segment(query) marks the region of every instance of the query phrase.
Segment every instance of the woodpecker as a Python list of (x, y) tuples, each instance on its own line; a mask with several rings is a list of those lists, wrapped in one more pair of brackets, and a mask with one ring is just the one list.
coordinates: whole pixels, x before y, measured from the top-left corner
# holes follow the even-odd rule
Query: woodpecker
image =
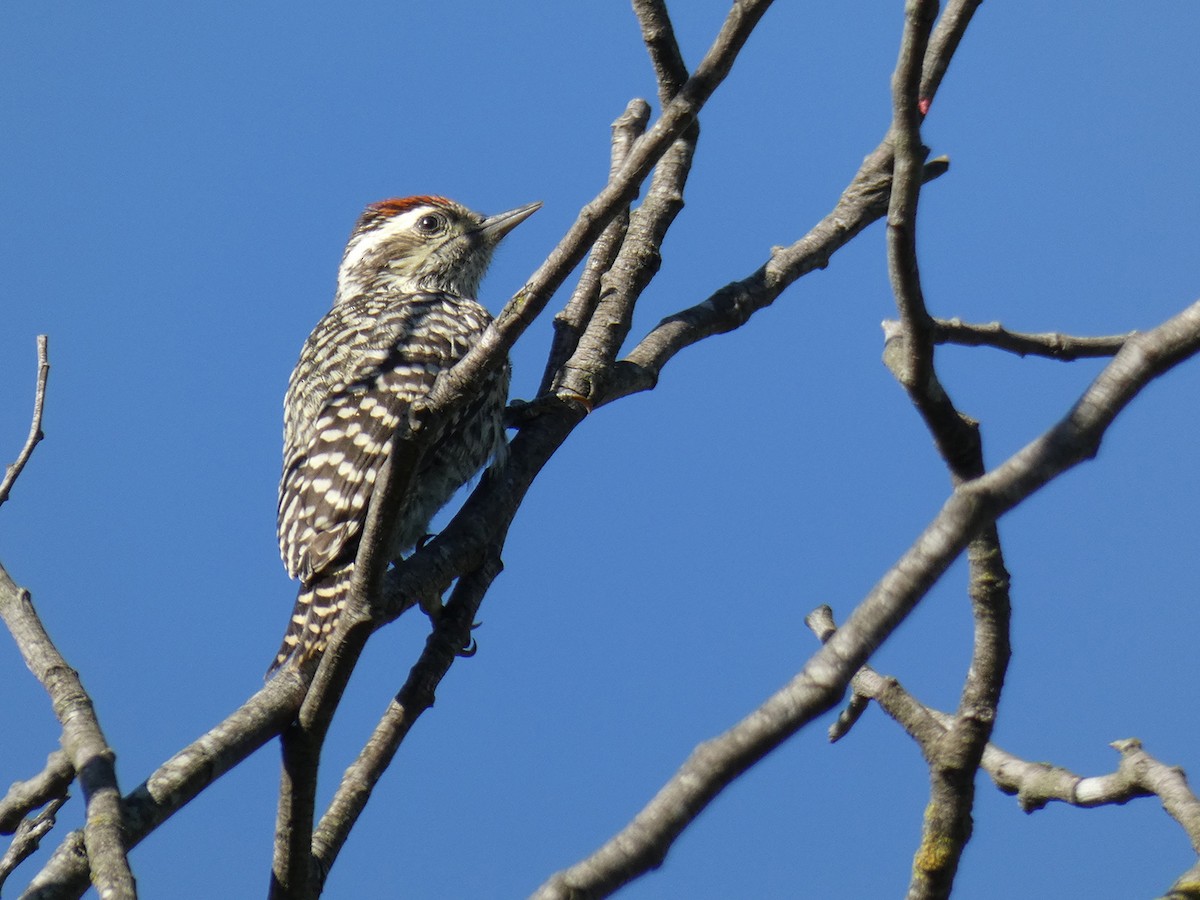
[[(438, 376), (459, 361), (480, 340), (492, 317), (474, 298), (498, 242), (542, 205), (535, 202), (488, 218), (440, 196), (389, 199), (368, 206), (352, 232), (341, 261), (334, 304), (308, 337), (289, 382), (284, 405), (284, 446), (277, 521), (280, 550), (289, 575), (302, 582), (292, 617), (271, 671), (291, 661), (297, 665), (322, 652), (346, 601), (371, 493), (397, 430), (407, 427), (409, 405), (431, 391)], [(506, 449), (502, 419), (509, 386), (508, 361), (483, 384), (477, 397), (450, 421), (434, 423), (435, 441), (419, 463), (409, 495), (403, 498), (390, 559), (398, 560), (426, 534), (431, 518), (467, 480)]]

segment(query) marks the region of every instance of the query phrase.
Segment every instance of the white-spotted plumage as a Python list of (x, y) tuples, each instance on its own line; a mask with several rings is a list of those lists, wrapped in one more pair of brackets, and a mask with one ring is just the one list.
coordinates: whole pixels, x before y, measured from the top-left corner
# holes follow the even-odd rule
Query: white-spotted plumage
[[(488, 219), (442, 197), (423, 196), (384, 201), (367, 208), (351, 236), (342, 260), (334, 305), (306, 340), (285, 397), (284, 462), (279, 495), (278, 528), (281, 553), (290, 576), (301, 579), (301, 587), (291, 622), (272, 669), (290, 660), (300, 662), (323, 650), (347, 597), (360, 535), (374, 484), (398, 429), (406, 427), (410, 404), (431, 391), (438, 376), (459, 361), (479, 340), (492, 318), (474, 298), (497, 242), (541, 205), (535, 203)], [(426, 533), (431, 518), (469, 478), (504, 449), (503, 414), (510, 377), (507, 364), (491, 375), (476, 398), (451, 421), (435, 423), (434, 443), (421, 460), (411, 490), (403, 501), (391, 555), (396, 560)]]

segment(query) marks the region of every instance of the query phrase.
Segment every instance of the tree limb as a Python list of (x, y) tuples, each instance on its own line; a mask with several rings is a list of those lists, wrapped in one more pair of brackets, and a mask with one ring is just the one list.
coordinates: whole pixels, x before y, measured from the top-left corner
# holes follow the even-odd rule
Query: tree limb
[(1035, 355), (1063, 361), (1071, 361), (1082, 358), (1112, 357), (1135, 332), (1101, 337), (1077, 337), (1055, 332), (1038, 334), (1013, 332), (1004, 329), (999, 322), (984, 324), (967, 324), (956, 318), (935, 319), (933, 320), (932, 339), (935, 344), (954, 344), (964, 346), (988, 346), (1008, 351), (1022, 356)]
[(463, 396), (473, 394), (486, 374), (498, 366), (504, 354), (547, 305), (556, 290), (580, 261), (607, 224), (633, 199), (652, 168), (690, 124), (726, 76), (753, 29), (769, 7), (771, 0), (736, 0), (713, 43), (689, 79), (662, 112), (655, 124), (633, 145), (622, 167), (594, 199), (584, 206), (574, 224), (526, 284), (503, 308), (482, 338), (455, 367), (448, 378), (439, 378), (429, 398), (429, 405), (444, 408)]
[[(1116, 771), (1107, 775), (1084, 777), (1048, 763), (1026, 761), (988, 742), (980, 763), (1000, 791), (1016, 796), (1023, 811), (1033, 813), (1055, 801), (1083, 808), (1124, 804), (1139, 797), (1158, 796), (1167, 812), (1183, 827), (1196, 853), (1200, 855), (1200, 802), (1188, 786), (1182, 770), (1162, 764), (1148, 755), (1138, 739), (1123, 739), (1110, 744), (1122, 757)], [(872, 699), (918, 743), (924, 754), (929, 755), (938, 742), (946, 738), (958, 717), (924, 705), (909, 694), (894, 677), (884, 676), (865, 664), (852, 679), (853, 697), (862, 703)], [(806, 616), (806, 623), (823, 643), (836, 631), (831, 608), (823, 605)], [(1181, 899), (1193, 893), (1200, 862), (1177, 880), (1167, 895)], [(847, 733), (840, 720), (830, 730), (830, 740), (838, 740)]]
[[(308, 684), (293, 670), (287, 670), (275, 677), (222, 722), (160, 766), (145, 782), (123, 799), (125, 835), (129, 850), (209, 785), (279, 733), (296, 716)], [(77, 830), (66, 837), (23, 895), (26, 900), (44, 900), (81, 897), (87, 887), (88, 859), (82, 835)]]
[[(636, 303), (661, 266), (661, 242), (683, 206), (683, 193), (699, 136), (698, 119), (688, 127), (657, 163), (645, 201), (630, 215), (618, 253), (601, 275), (599, 297), (586, 328), (570, 359), (562, 365), (553, 382), (553, 388), (592, 403), (605, 392), (605, 385), (613, 375), (613, 364), (629, 333)], [(659, 83), (659, 99), (667, 106), (688, 77), (665, 6), (657, 0), (646, 0), (634, 4)]]
[(54, 799), (66, 797), (67, 790), (74, 778), (75, 771), (67, 754), (61, 749), (49, 753), (44, 769), (37, 775), (23, 782), (14, 783), (0, 802), (0, 834), (12, 834), (27, 814)]
[(61, 796), (51, 799), (44, 809), (35, 816), (21, 820), (15, 830), (15, 836), (0, 861), (0, 890), (2, 888), (9, 875), (27, 858), (39, 849), (41, 840), (51, 831), (56, 823), (56, 814), (68, 798), (65, 793)]
[(86, 821), (82, 835), (90, 859), (91, 879), (99, 894), (107, 900), (130, 900), (136, 897), (136, 889), (126, 856), (126, 844), (121, 797), (114, 769), (115, 755), (104, 737), (91, 699), (75, 671), (70, 668), (46, 632), (33, 606), (29, 592), (17, 586), (4, 568), (0, 565), (0, 614), (14, 638), (27, 666), (50, 696), (55, 714), (62, 726), (61, 743), (78, 777), (86, 805)]
[(583, 861), (554, 875), (533, 896), (539, 899), (601, 897), (660, 864), (677, 835), (734, 779), (814, 718), (836, 704), (853, 675), (910, 612), (979, 531), (1065, 471), (1093, 455), (1107, 427), (1138, 392), (1159, 375), (1200, 351), (1200, 305), (1199, 301), (1156, 328), (1131, 340), (1098, 376), (1063, 420), (987, 475), (958, 486), (930, 525), (857, 607), (847, 621), (787, 685), (729, 731), (698, 746), (676, 774), (621, 832)]
[[(628, 222), (628, 205), (610, 221), (591, 248), (583, 271), (570, 300), (554, 318), (554, 335), (538, 396), (549, 392), (561, 367), (573, 354), (585, 327), (592, 318), (599, 297), (601, 276), (610, 269), (623, 240)], [(642, 99), (633, 99), (620, 117), (612, 123), (612, 145), (609, 179), (613, 178), (619, 170), (633, 143), (644, 131), (650, 114), (649, 105)]]
[(456, 658), (462, 654), (471, 641), (471, 630), (479, 607), (492, 582), (502, 569), (499, 555), (493, 552), (480, 569), (459, 579), (420, 656), (398, 694), (391, 702), (364, 748), (348, 769), (313, 835), (312, 854), (316, 864), (318, 881), (322, 885), (379, 779), (390, 764), (400, 745), (419, 716), (433, 705), (436, 688)]

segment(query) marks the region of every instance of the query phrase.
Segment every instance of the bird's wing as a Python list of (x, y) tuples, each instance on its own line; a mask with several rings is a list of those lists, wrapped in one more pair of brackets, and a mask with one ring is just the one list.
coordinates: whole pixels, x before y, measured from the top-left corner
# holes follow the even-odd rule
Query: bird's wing
[[(453, 342), (435, 340), (415, 342), (410, 339), (421, 320), (426, 294), (416, 300), (378, 316), (369, 333), (359, 330), (340, 344), (338, 368), (353, 375), (348, 381), (330, 380), (329, 386), (306, 405), (316, 411), (305, 422), (289, 422), (286, 431), (284, 469), (279, 491), (278, 524), (281, 553), (290, 576), (307, 581), (354, 549), (354, 540), (362, 530), (375, 481), (390, 451), (394, 433), (407, 427), (407, 411), (414, 400), (429, 393), (438, 375), (452, 363)], [(429, 303), (436, 302), (436, 295), (428, 295)], [(312, 368), (320, 372), (321, 359)]]

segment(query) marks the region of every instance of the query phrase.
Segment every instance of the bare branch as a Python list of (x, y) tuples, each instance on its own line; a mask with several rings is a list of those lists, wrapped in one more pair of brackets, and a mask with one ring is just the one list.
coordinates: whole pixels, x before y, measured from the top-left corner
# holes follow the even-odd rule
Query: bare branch
[(0, 890), (2, 888), (9, 875), (27, 858), (39, 849), (41, 841), (53, 828), (56, 823), (57, 812), (67, 799), (65, 793), (51, 800), (44, 810), (33, 817), (21, 820), (16, 828), (14, 837), (9, 847), (0, 860)]
[(454, 661), (470, 643), (472, 627), (482, 599), (502, 567), (498, 554), (492, 554), (480, 569), (461, 578), (404, 685), (388, 707), (364, 748), (344, 774), (337, 791), (314, 833), (312, 847), (319, 881), (322, 885), (379, 779), (390, 764), (398, 748), (419, 716), (433, 705), (436, 688)]
[(891, 131), (894, 162), (887, 222), (887, 243), (890, 280), (900, 314), (902, 330), (907, 338), (907, 356), (903, 384), (923, 385), (932, 372), (932, 355), (928, 338), (930, 326), (920, 279), (916, 248), (916, 219), (925, 151), (921, 143), (920, 124), (923, 117), (918, 107), (918, 88), (921, 75), (921, 67), (937, 8), (936, 0), (907, 0), (905, 22), (898, 64), (892, 79), (893, 117)]
[[(798, 241), (788, 247), (774, 247), (767, 262), (753, 273), (721, 288), (700, 303), (663, 319), (619, 362), (603, 396), (597, 399), (596, 406), (605, 405), (630, 394), (653, 389), (664, 367), (678, 353), (701, 340), (740, 328), (757, 312), (770, 306), (790, 285), (804, 275), (827, 266), (834, 253), (886, 213), (890, 184), (891, 151), (883, 144), (867, 158), (831, 212)], [(927, 182), (949, 170), (945, 160), (934, 160), (927, 164), (922, 175)]]
[[(610, 268), (623, 240), (628, 222), (628, 204), (606, 227), (591, 249), (582, 274), (569, 302), (554, 318), (554, 336), (538, 395), (543, 395), (550, 391), (560, 368), (572, 355), (587, 324), (591, 319), (600, 293), (600, 278)], [(649, 117), (649, 106), (643, 99), (631, 100), (624, 112), (612, 125), (612, 143), (610, 179), (617, 174), (635, 140), (643, 134)]]
[(659, 102), (665, 107), (686, 84), (689, 75), (674, 33), (674, 29), (665, 2), (661, 0), (633, 0), (633, 8), (641, 26), (642, 36), (651, 59), (658, 85)]
[(542, 899), (605, 895), (661, 863), (673, 841), (721, 790), (774, 748), (837, 702), (856, 671), (907, 616), (978, 531), (1065, 471), (1093, 455), (1107, 427), (1136, 394), (1152, 380), (1200, 350), (1200, 305), (1199, 301), (1154, 330), (1133, 338), (1089, 387), (1064, 420), (990, 473), (957, 487), (936, 518), (858, 606), (847, 621), (786, 686), (727, 732), (698, 746), (676, 774), (621, 832), (583, 861), (552, 876), (533, 896)]
[(75, 772), (68, 755), (62, 750), (55, 750), (48, 755), (45, 768), (40, 773), (27, 781), (14, 783), (0, 803), (0, 834), (12, 834), (27, 814), (54, 799), (65, 798), (69, 787), (74, 778)]
[[(619, 253), (602, 276), (598, 304), (575, 351), (559, 372), (553, 386), (569, 396), (582, 397), (591, 403), (605, 394), (605, 386), (612, 376), (614, 362), (629, 333), (636, 303), (661, 266), (661, 242), (683, 206), (683, 192), (690, 170), (699, 133), (699, 120), (691, 124), (656, 165), (647, 197), (630, 218)], [(660, 84), (660, 95), (667, 104), (679, 86), (688, 77), (665, 8), (658, 2), (635, 3)]]
[(79, 779), (86, 805), (84, 840), (90, 861), (92, 882), (102, 897), (118, 900), (136, 897), (136, 890), (126, 855), (122, 803), (114, 768), (115, 754), (104, 737), (91, 700), (75, 671), (70, 668), (51, 640), (33, 607), (29, 592), (16, 586), (4, 568), (0, 565), (0, 614), (13, 636), (27, 666), (50, 696), (55, 714), (62, 726), (61, 743)]
[[(889, 274), (901, 321), (886, 346), (885, 360), (923, 418), (951, 472), (953, 484), (962, 484), (985, 472), (978, 424), (959, 413), (939, 380), (935, 365), (932, 320), (927, 310), (918, 263), (916, 229), (924, 151), (919, 130), (924, 114), (919, 93), (922, 65), (938, 3), (927, 0), (908, 0), (903, 40), (893, 82), (893, 145), (895, 160), (887, 232)], [(929, 768), (930, 798), (922, 818), (922, 837), (914, 858), (908, 897), (912, 900), (940, 900), (950, 895), (962, 852), (971, 835), (975, 774), (992, 729), (1010, 654), (1008, 579), (996, 526), (990, 522), (969, 545), (970, 591), (976, 626), (973, 656), (956, 715), (942, 739), (921, 744)]]
[[(1183, 771), (1175, 767), (1168, 767), (1149, 756), (1137, 739), (1124, 739), (1110, 744), (1122, 757), (1116, 772), (1107, 775), (1084, 777), (1052, 764), (1025, 761), (988, 742), (982, 756), (982, 766), (1002, 792), (1016, 796), (1022, 809), (1030, 814), (1055, 801), (1082, 808), (1124, 804), (1139, 797), (1158, 796), (1167, 812), (1183, 827), (1196, 853), (1200, 854), (1200, 801), (1190, 789)], [(865, 664), (852, 679), (853, 695), (858, 707), (867, 699), (873, 700), (917, 742), (926, 756), (931, 755), (934, 746), (946, 739), (959, 717), (928, 707), (911, 696), (894, 677), (883, 676)], [(829, 606), (818, 607), (805, 621), (823, 643), (837, 630)], [(1178, 879), (1172, 889), (1187, 897), (1186, 884), (1193, 884), (1199, 863)], [(831, 727), (831, 741), (840, 738), (846, 731)]]
[(382, 623), (373, 622), (372, 610), (380, 605), (372, 599), (380, 595), (401, 504), (411, 488), (421, 457), (434, 436), (427, 410), (418, 409), (410, 417), (408, 432), (397, 431), (372, 493), (357, 553), (350, 595), (333, 639), (322, 657), (296, 720), (281, 733), (282, 766), (269, 897), (284, 900), (303, 900), (319, 896), (320, 886), (311, 851), (317, 781), (322, 747), (337, 706), (371, 631)]
[(918, 97), (923, 113), (927, 112), (964, 34), (982, 0), (950, 0), (938, 21), (929, 42), (929, 49), (925, 56)]
[(44, 436), (42, 430), (43, 408), (50, 365), (48, 359), (48, 337), (40, 334), (37, 338), (38, 368), (34, 404), (31, 426), (26, 441), (15, 462), (7, 467), (4, 478), (0, 482), (0, 505), (7, 501), (12, 488), (32, 454), (34, 449)]
[[(698, 304), (664, 319), (619, 364), (616, 376), (597, 406), (633, 393), (653, 389), (663, 368), (677, 353), (700, 340), (740, 328), (754, 313), (772, 304), (785, 289), (805, 274), (826, 267), (833, 254), (887, 211), (893, 164), (891, 128), (878, 147), (869, 154), (831, 212), (798, 241), (788, 247), (774, 247), (769, 260), (753, 274), (723, 287)], [(925, 111), (933, 99), (951, 59), (980, 0), (954, 0), (941, 18), (924, 56), (919, 105)], [(947, 172), (948, 161), (939, 158), (925, 163), (920, 176), (925, 183)]]
[(1007, 331), (999, 322), (984, 324), (967, 324), (957, 318), (943, 319), (934, 318), (932, 337), (934, 344), (952, 344), (964, 346), (988, 346), (1008, 351), (1022, 356), (1031, 355), (1041, 356), (1063, 361), (1071, 361), (1082, 358), (1113, 357), (1135, 332), (1099, 337), (1079, 337), (1056, 333), (1023, 333)]
[[(296, 716), (308, 684), (293, 669), (282, 671), (222, 722), (160, 766), (145, 782), (124, 798), (124, 819), (127, 848), (132, 848), (209, 785), (279, 733)], [(88, 858), (82, 834), (76, 830), (66, 837), (31, 884), (25, 895), (26, 900), (44, 900), (81, 897), (87, 888)]]
[(770, 5), (770, 0), (737, 0), (733, 5), (709, 51), (651, 128), (634, 144), (618, 174), (581, 211), (577, 220), (524, 287), (507, 304), (476, 346), (445, 377), (439, 378), (429, 398), (429, 404), (443, 411), (473, 393), (484, 376), (500, 365), (503, 356), (546, 306), (552, 296), (611, 220), (636, 196), (637, 191), (656, 163), (690, 124), (729, 72), (746, 40)]

